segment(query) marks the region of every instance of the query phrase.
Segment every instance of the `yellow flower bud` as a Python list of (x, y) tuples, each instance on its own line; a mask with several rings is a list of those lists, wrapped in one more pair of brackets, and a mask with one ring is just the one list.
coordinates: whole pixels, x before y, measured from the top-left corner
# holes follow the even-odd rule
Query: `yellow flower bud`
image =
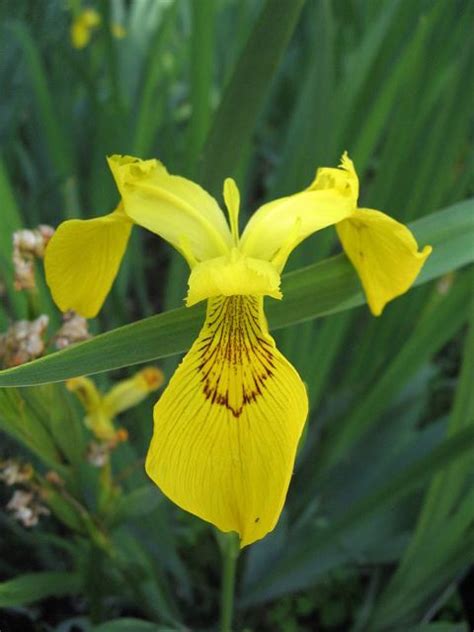
[(67, 389), (76, 395), (87, 413), (84, 419), (84, 423), (93, 433), (97, 439), (114, 444), (126, 441), (128, 437), (127, 431), (122, 428), (117, 430), (114, 425), (113, 420), (120, 413), (138, 404), (145, 399), (148, 394), (158, 389), (164, 383), (164, 376), (162, 371), (155, 367), (150, 366), (143, 369), (130, 378), (119, 382), (104, 396), (97, 388), (92, 380), (86, 377), (72, 378), (66, 382)]
[(150, 393), (158, 389), (164, 383), (164, 377), (161, 370), (151, 366), (143, 369), (130, 378), (122, 381), (115, 385), (105, 396), (103, 401), (104, 409), (112, 417), (141, 403), (146, 397)]

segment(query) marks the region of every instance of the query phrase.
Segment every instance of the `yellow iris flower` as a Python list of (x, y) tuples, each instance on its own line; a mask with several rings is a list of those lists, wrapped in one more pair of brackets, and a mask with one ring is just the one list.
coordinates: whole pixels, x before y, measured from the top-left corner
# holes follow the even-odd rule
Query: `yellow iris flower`
[(121, 430), (117, 430), (114, 424), (114, 420), (117, 415), (139, 404), (152, 392), (161, 387), (164, 381), (162, 370), (149, 366), (136, 373), (130, 378), (121, 381), (114, 385), (106, 394), (102, 394), (91, 379), (84, 377), (70, 378), (66, 383), (67, 389), (75, 394), (83, 406), (86, 413), (84, 420), (85, 424), (100, 441), (115, 443), (121, 435)]
[(101, 23), (101, 16), (95, 9), (87, 8), (78, 13), (73, 20), (70, 31), (71, 41), (74, 48), (79, 49), (85, 48), (88, 44), (92, 36), (93, 31), (99, 27)]
[[(102, 20), (100, 15), (94, 8), (87, 8), (80, 11), (73, 19), (70, 30), (70, 34), (72, 46), (77, 49), (84, 49), (89, 43), (93, 34), (101, 25)], [(125, 28), (120, 24), (115, 22), (110, 24), (110, 29), (113, 36), (117, 39), (122, 39), (126, 37), (127, 33)]]
[(222, 532), (238, 532), (242, 547), (262, 538), (275, 527), (283, 506), (293, 469), (298, 443), (307, 417), (308, 403), (304, 384), (294, 368), (277, 349), (269, 332), (263, 309), (263, 296), (281, 298), (280, 275), (292, 250), (312, 233), (335, 224), (344, 249), (358, 272), (372, 312), (378, 316), (387, 302), (408, 290), (432, 249), (427, 245), (421, 253), (410, 229), (379, 211), (357, 208), (358, 179), (352, 162), (345, 153), (339, 168), (320, 168), (312, 184), (302, 192), (266, 203), (253, 214), (241, 236), (238, 227), (240, 199), (235, 181), (226, 179), (223, 194), (228, 211), (229, 224), (216, 201), (196, 183), (169, 173), (158, 160), (140, 160), (130, 157), (112, 156), (108, 161), (122, 199), (116, 211), (104, 217), (82, 221), (72, 219), (61, 224), (47, 247), (45, 261), (47, 280), (56, 303), (64, 311), (71, 309), (89, 318), (95, 315), (103, 303), (119, 267), (133, 222), (163, 237), (186, 258), (191, 270), (186, 305), (208, 300), (205, 324), (154, 408), (154, 432), (146, 462), (147, 473), (169, 498), (186, 510), (216, 525)]

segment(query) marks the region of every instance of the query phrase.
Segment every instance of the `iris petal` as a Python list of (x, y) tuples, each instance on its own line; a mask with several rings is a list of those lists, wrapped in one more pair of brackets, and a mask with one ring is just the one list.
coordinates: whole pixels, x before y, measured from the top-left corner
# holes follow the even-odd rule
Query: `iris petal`
[(201, 262), (194, 267), (190, 275), (188, 284), (189, 288), (186, 303), (189, 307), (203, 300), (219, 296), (246, 295), (263, 296), (267, 295), (280, 300), (282, 296), (280, 289), (280, 276), (276, 269), (270, 262), (243, 256), (234, 248), (229, 257), (221, 257)]
[[(268, 203), (259, 208), (250, 219), (242, 235), (240, 247), (242, 252), (248, 256), (270, 261), (282, 259), (279, 255), (282, 249), (286, 252), (286, 256), (305, 239), (315, 232), (337, 223), (350, 216), (353, 210), (352, 198), (341, 195), (337, 189), (319, 189), (317, 190), (307, 190), (294, 195), (278, 199)], [(287, 259), (283, 257), (283, 262), (280, 266), (280, 271)], [(289, 244), (289, 236), (292, 236)]]
[(108, 215), (88, 220), (69, 220), (62, 223), (58, 228), (48, 244), (45, 255), (45, 263), (46, 279), (55, 302), (63, 312), (71, 309), (88, 319), (94, 317), (102, 306), (116, 276), (128, 241), (132, 226), (131, 222), (119, 209)]
[(263, 537), (275, 527), (282, 509), (293, 469), (297, 446), (306, 419), (308, 407), (305, 387), (294, 368), (278, 351), (268, 331), (263, 311), (263, 299), (251, 296), (217, 297), (209, 301), (206, 321), (199, 336), (175, 373), (154, 410), (155, 428), (146, 463), (147, 473), (167, 496), (182, 508), (212, 523), (224, 532), (235, 531), (240, 535), (242, 547)]
[(232, 237), (225, 216), (214, 198), (197, 184), (183, 177), (170, 174), (161, 162), (154, 160), (141, 160), (128, 156), (110, 156), (108, 162), (121, 196), (126, 214), (136, 223), (167, 240), (173, 247), (182, 252), (183, 240), (188, 246), (193, 257), (199, 261), (226, 254), (232, 245)]
[(380, 211), (368, 209), (357, 209), (352, 217), (337, 225), (337, 231), (347, 256), (356, 269), (365, 292), (370, 309), (375, 316), (380, 315), (386, 303), (405, 292), (410, 288), (432, 250), (431, 246), (425, 246), (422, 251), (418, 251), (418, 245), (412, 233), (407, 227)]
[(359, 180), (353, 163), (346, 151), (341, 158), (341, 162), (338, 168), (323, 167), (318, 169), (314, 180), (308, 189), (313, 191), (320, 190), (337, 190), (342, 196), (351, 198), (354, 207), (356, 206), (359, 195)]

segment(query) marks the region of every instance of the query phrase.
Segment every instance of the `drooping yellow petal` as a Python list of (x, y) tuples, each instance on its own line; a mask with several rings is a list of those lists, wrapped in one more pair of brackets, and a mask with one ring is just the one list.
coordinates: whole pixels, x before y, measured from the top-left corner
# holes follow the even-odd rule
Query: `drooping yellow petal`
[(198, 338), (175, 373), (154, 410), (155, 428), (146, 463), (147, 473), (170, 499), (186, 510), (212, 523), (225, 532), (234, 531), (240, 534), (242, 547), (263, 537), (275, 527), (283, 506), (294, 465), (296, 449), (306, 419), (308, 406), (305, 388), (296, 371), (278, 351), (268, 331), (263, 311), (263, 298), (234, 296), (227, 298), (220, 297), (209, 301), (206, 322)]
[(282, 296), (280, 289), (280, 275), (275, 267), (270, 262), (245, 256), (235, 247), (228, 256), (208, 260), (198, 264), (193, 268), (188, 282), (189, 287), (186, 304), (190, 306), (203, 300), (218, 296), (246, 295), (263, 296), (267, 295), (280, 300)]
[(108, 161), (123, 201), (126, 214), (138, 224), (159, 235), (182, 253), (182, 243), (187, 244), (193, 257), (199, 261), (226, 254), (232, 245), (232, 237), (225, 216), (215, 200), (197, 184), (182, 177), (169, 174), (165, 167), (156, 160), (143, 161), (129, 156), (111, 156)]
[(377, 210), (365, 209), (357, 209), (352, 217), (337, 225), (337, 231), (345, 251), (357, 271), (364, 289), (370, 309), (374, 315), (380, 315), (386, 303), (405, 292), (410, 288), (432, 250), (431, 246), (427, 246), (419, 253), (417, 243), (412, 233), (406, 226)]
[[(290, 252), (312, 233), (337, 223), (350, 216), (353, 210), (353, 204), (350, 198), (340, 194), (336, 188), (321, 190), (307, 190), (297, 194), (275, 200), (260, 207), (250, 219), (243, 233), (240, 246), (243, 253), (249, 256), (276, 262), (284, 262), (280, 266), (280, 271)], [(286, 257), (280, 257), (281, 249), (285, 251)]]
[(62, 223), (48, 243), (45, 254), (45, 263), (46, 279), (55, 302), (63, 312), (72, 309), (84, 317), (91, 318), (98, 313), (108, 293), (118, 271), (130, 234), (132, 223), (119, 208), (109, 215), (88, 220), (69, 220)]

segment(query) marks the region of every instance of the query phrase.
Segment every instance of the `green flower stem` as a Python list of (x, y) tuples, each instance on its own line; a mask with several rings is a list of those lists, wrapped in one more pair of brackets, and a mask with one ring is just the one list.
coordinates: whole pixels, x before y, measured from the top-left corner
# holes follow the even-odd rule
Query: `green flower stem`
[(233, 533), (221, 534), (222, 570), (221, 601), (220, 632), (231, 632), (232, 629), (235, 582), (237, 563), (240, 548), (237, 534)]
[(99, 510), (105, 515), (110, 508), (112, 499), (114, 495), (114, 487), (112, 475), (112, 470), (110, 462), (109, 460), (100, 470), (100, 480), (99, 503)]

